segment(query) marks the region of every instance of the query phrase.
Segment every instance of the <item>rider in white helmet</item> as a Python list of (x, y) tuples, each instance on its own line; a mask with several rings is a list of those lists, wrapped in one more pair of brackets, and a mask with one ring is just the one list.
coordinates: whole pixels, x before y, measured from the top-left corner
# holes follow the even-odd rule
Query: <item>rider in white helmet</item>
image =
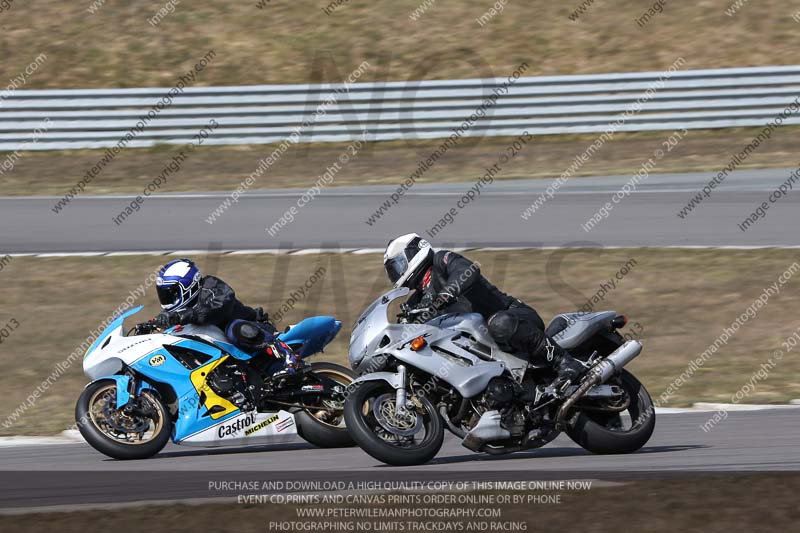
[(434, 251), (428, 242), (414, 232), (396, 238), (389, 242), (384, 255), (384, 264), (388, 277), (395, 287), (405, 287), (415, 290), (405, 305), (411, 308), (422, 308), (434, 310), (426, 319), (450, 312), (478, 312), (487, 320), (489, 333), (502, 349), (507, 351), (527, 354), (529, 358), (548, 362), (563, 380), (576, 380), (587, 368), (545, 334), (545, 324), (537, 312), (525, 303), (500, 291), (482, 275), (478, 264), (455, 252), (443, 250)]

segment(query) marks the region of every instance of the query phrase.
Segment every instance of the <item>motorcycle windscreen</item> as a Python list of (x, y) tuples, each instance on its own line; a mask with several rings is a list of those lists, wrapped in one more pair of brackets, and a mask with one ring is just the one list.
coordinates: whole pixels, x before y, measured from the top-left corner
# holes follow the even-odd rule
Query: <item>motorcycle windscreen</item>
[(84, 357), (96, 349), (109, 335), (123, 324), (126, 318), (135, 314), (142, 310), (143, 306), (140, 305), (125, 312), (110, 323), (97, 338), (85, 353)]

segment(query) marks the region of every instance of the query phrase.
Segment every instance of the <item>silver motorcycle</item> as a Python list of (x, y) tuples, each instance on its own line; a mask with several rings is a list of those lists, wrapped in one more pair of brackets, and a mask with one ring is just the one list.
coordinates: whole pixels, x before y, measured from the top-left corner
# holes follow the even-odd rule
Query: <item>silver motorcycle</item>
[(405, 288), (393, 289), (374, 301), (357, 320), (350, 339), (349, 363), (360, 376), (349, 388), (344, 410), (346, 424), (354, 441), (371, 456), (389, 465), (418, 465), (430, 461), (442, 447), (445, 428), (461, 439), (464, 446), (476, 452), (503, 454), (544, 446), (564, 431), (581, 447), (598, 454), (631, 453), (646, 445), (656, 425), (652, 399), (642, 384), (623, 367), (640, 354), (643, 346), (636, 340), (625, 340), (618, 331), (628, 320), (612, 311), (558, 315), (548, 327), (546, 333), (588, 367), (576, 384), (559, 380), (548, 364), (537, 364), (520, 355), (503, 351), (490, 337), (484, 317), (475, 313), (448, 314), (428, 319), (436, 313), (431, 309), (402, 309), (396, 324), (389, 320), (389, 306), (410, 292)]

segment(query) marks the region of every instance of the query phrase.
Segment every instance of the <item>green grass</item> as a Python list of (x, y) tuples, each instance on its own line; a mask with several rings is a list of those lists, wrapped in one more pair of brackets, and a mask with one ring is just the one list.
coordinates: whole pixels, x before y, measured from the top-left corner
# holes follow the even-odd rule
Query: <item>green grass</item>
[[(792, 250), (760, 250), (748, 251), (631, 249), (627, 250), (591, 250), (484, 252), (467, 254), (481, 263), (483, 272), (502, 289), (534, 305), (547, 321), (557, 313), (575, 310), (632, 258), (637, 264), (597, 308), (615, 309), (643, 326), (644, 353), (630, 366), (656, 397), (748, 307), (798, 257)], [(109, 313), (165, 259), (146, 256), (102, 258), (16, 258), (0, 272), (0, 325), (16, 318), (21, 326), (0, 345), (0, 355), (6, 363), (0, 381), (4, 396), (1, 423), (53, 369), (56, 363), (64, 360)], [(230, 282), (244, 302), (277, 310), (295, 289), (321, 265), (327, 270), (322, 281), (313, 286), (309, 297), (288, 313), (281, 324), (290, 324), (309, 315), (330, 314), (343, 321), (346, 326), (321, 359), (345, 363), (351, 323), (373, 298), (388, 288), (379, 255), (323, 255), (293, 256), (214, 256), (198, 259), (207, 273), (215, 273)], [(684, 406), (696, 401), (728, 401), (800, 325), (795, 313), (799, 277), (789, 283), (682, 387), (672, 397), (667, 406)], [(0, 434), (53, 434), (71, 425), (74, 403), (87, 380), (77, 363), (12, 428), (0, 429)], [(759, 381), (756, 389), (745, 401), (751, 403), (785, 402), (800, 397), (800, 360), (787, 355), (765, 381)], [(153, 290), (143, 300), (147, 310), (135, 318), (145, 319), (158, 312)]]

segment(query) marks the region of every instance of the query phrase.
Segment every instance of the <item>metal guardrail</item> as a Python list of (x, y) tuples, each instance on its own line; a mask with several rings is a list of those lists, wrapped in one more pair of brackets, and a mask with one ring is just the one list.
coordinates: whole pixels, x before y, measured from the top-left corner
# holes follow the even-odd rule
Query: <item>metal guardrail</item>
[[(365, 129), (370, 140), (446, 138), (507, 79), (473, 79), (465, 80), (308, 85), (274, 85), (185, 88), (125, 145), (132, 147), (150, 146), (157, 143), (183, 144), (191, 141), (193, 136), (212, 119), (220, 123), (205, 144), (259, 144), (280, 142), (296, 131), (299, 142), (341, 142), (360, 137)], [(673, 71), (666, 80), (661, 72), (517, 78), (464, 136), (516, 135), (526, 130), (536, 135), (600, 132), (622, 117), (649, 88), (652, 92), (639, 111), (627, 116), (615, 131), (629, 131), (718, 128), (765, 125), (800, 95), (800, 66), (786, 66), (685, 71)], [(115, 146), (170, 90), (165, 88), (137, 89), (57, 90), (16, 91), (0, 102), (0, 150), (105, 148)], [(800, 124), (800, 116), (787, 117), (783, 124)], [(45, 118), (49, 120), (46, 131), (42, 131)], [(36, 142), (31, 142), (37, 127)]]

